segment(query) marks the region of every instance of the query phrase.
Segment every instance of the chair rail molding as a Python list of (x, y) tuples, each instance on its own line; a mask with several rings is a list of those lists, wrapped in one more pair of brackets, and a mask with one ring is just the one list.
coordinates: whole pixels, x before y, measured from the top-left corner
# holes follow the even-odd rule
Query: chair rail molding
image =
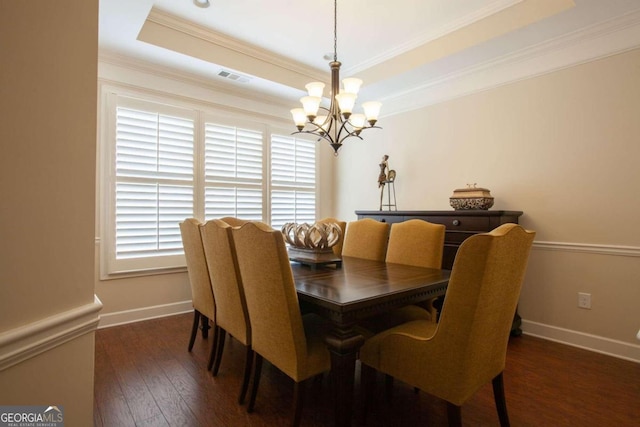
[(88, 333), (96, 330), (100, 319), (99, 312), (103, 306), (98, 297), (94, 294), (94, 302), (76, 307), (71, 309), (7, 331), (0, 333), (0, 372), (12, 366), (29, 359)]
[(535, 249), (554, 251), (573, 252), (606, 255), (615, 256), (640, 257), (640, 247), (636, 246), (611, 245), (597, 244), (572, 243), (568, 242), (537, 241), (533, 245), (534, 250)]

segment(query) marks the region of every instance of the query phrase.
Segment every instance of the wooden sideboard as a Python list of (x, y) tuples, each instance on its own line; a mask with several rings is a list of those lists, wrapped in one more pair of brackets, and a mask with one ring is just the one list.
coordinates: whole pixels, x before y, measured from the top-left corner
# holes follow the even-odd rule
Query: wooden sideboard
[[(442, 224), (446, 227), (442, 269), (452, 269), (455, 256), (460, 245), (465, 239), (475, 234), (488, 232), (505, 223), (517, 223), (523, 212), (519, 211), (487, 210), (461, 210), (439, 211), (386, 211), (378, 210), (368, 211), (355, 211), (359, 219), (370, 218), (389, 223), (394, 223), (412, 219), (419, 219), (438, 224)], [(511, 333), (515, 335), (521, 335), (520, 323), (520, 317), (516, 311)]]

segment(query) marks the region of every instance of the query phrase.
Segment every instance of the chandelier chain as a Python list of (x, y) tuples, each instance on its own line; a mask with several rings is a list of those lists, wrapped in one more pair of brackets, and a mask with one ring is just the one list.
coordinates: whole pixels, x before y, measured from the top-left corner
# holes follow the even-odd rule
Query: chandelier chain
[(334, 0), (334, 61), (337, 61), (337, 0)]

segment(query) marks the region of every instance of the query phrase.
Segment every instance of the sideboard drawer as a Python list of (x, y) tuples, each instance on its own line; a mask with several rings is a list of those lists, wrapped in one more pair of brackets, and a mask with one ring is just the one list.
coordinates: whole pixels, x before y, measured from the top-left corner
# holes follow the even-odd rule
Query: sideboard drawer
[(372, 218), (378, 221), (390, 224), (395, 223), (401, 222), (405, 220), (406, 219), (402, 216), (392, 215), (376, 215), (376, 216)]
[[(490, 218), (486, 217), (458, 216), (434, 216), (430, 217), (415, 217), (415, 218), (427, 220), (432, 223), (441, 224), (446, 226), (447, 231), (478, 231), (485, 232), (490, 230)], [(405, 216), (405, 220), (411, 218)]]

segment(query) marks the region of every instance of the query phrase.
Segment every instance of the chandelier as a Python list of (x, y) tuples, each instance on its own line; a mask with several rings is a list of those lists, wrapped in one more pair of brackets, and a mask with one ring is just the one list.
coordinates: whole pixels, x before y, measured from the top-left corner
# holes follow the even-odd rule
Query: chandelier
[(303, 108), (297, 108), (290, 110), (298, 131), (291, 134), (305, 133), (317, 136), (319, 141), (323, 139), (330, 143), (336, 156), (343, 143), (347, 138), (356, 137), (362, 140), (360, 134), (364, 129), (379, 128), (376, 124), (381, 106), (380, 102), (371, 101), (362, 104), (364, 113), (352, 113), (362, 80), (355, 78), (344, 78), (341, 90), (339, 72), (341, 64), (337, 59), (337, 0), (334, 0), (334, 52), (333, 61), (329, 63), (331, 70), (331, 81), (330, 104), (328, 109), (320, 105), (322, 100), (325, 84), (321, 82), (313, 82), (305, 85), (309, 95), (300, 98)]

